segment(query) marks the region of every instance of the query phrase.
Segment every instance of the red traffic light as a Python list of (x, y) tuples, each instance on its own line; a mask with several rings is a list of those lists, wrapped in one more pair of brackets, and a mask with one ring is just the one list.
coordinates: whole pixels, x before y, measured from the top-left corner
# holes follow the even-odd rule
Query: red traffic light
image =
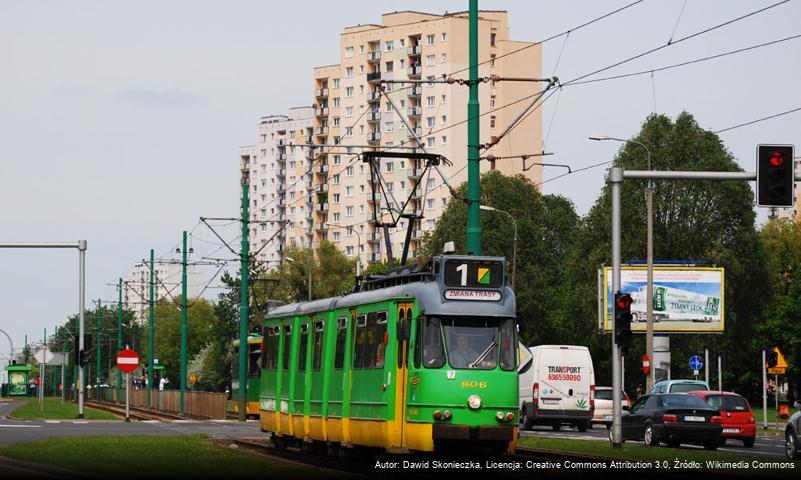
[(781, 167), (784, 162), (784, 158), (785, 160), (783, 153), (779, 151), (774, 151), (771, 156), (769, 162), (770, 160), (771, 165), (775, 166), (776, 167)]
[(619, 309), (624, 310), (628, 309), (633, 302), (632, 297), (627, 294), (621, 294), (616, 300), (616, 308)]

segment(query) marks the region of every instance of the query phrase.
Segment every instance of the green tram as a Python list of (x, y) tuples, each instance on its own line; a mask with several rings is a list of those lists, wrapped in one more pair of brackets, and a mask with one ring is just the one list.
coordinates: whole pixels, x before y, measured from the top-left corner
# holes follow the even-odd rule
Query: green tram
[[(256, 334), (249, 334), (247, 342), (248, 346), (247, 365), (247, 386), (246, 415), (255, 417), (259, 415), (259, 402), (260, 380), (259, 376), (261, 364), (263, 345), (263, 336)], [(233, 342), (232, 388), (231, 391), (233, 402), (234, 413), (239, 413), (239, 398), (238, 394), (239, 386), (238, 368), (239, 362), (239, 341), (238, 339)]]
[(516, 448), (518, 424), (517, 338), (515, 296), (505, 280), (504, 258), (442, 255), (419, 267), (402, 269), (382, 277), (363, 281), (357, 292), (338, 297), (285, 305), (271, 310), (264, 324), (264, 353), (261, 376), (260, 425), (280, 448), (291, 443), (326, 445), (333, 448), (359, 446), (381, 448), (391, 452), (430, 451), (455, 448), (477, 447), (484, 451), (511, 452)]

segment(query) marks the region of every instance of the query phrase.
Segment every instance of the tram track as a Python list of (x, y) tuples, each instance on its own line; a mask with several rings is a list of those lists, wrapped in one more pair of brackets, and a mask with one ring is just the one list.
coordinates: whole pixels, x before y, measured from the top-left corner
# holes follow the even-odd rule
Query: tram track
[[(163, 422), (171, 422), (177, 420), (187, 419), (179, 415), (156, 411), (140, 407), (129, 407), (129, 417), (134, 420), (143, 421), (150, 421), (155, 420)], [(84, 402), (85, 406), (119, 415), (125, 417), (125, 406), (113, 403), (106, 402), (90, 401), (88, 400)]]

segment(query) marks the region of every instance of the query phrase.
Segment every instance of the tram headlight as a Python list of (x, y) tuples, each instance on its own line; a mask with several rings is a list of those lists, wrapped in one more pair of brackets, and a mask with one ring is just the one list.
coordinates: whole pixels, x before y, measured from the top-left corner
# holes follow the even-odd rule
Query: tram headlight
[(452, 412), (448, 411), (450, 410), (445, 410), (443, 414), (443, 418), (446, 420), (450, 420), (452, 417)]
[(469, 408), (473, 409), (474, 410), (481, 408), (482, 402), (482, 400), (480, 396), (476, 395), (472, 395), (467, 399)]
[(504, 420), (504, 413), (499, 411), (499, 412), (496, 413), (496, 416), (497, 420), (502, 421)]

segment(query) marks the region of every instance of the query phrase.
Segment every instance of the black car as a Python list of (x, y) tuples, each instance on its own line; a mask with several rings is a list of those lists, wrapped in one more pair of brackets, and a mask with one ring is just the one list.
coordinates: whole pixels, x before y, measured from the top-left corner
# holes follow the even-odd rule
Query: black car
[(678, 393), (676, 394), (656, 394), (646, 395), (638, 399), (632, 407), (630, 412), (623, 412), (622, 423), (622, 440), (643, 440), (647, 446), (658, 446), (662, 441), (671, 447), (677, 447), (682, 443), (702, 444), (707, 450), (717, 450), (722, 429), (722, 419), (718, 410), (712, 409), (700, 398), (690, 394)]
[[(785, 432), (785, 448), (787, 458), (795, 460), (801, 458), (801, 444), (798, 439), (801, 439), (801, 411), (800, 411), (793, 414), (788, 421)], [(801, 408), (801, 403), (797, 401), (794, 405), (795, 408)]]

